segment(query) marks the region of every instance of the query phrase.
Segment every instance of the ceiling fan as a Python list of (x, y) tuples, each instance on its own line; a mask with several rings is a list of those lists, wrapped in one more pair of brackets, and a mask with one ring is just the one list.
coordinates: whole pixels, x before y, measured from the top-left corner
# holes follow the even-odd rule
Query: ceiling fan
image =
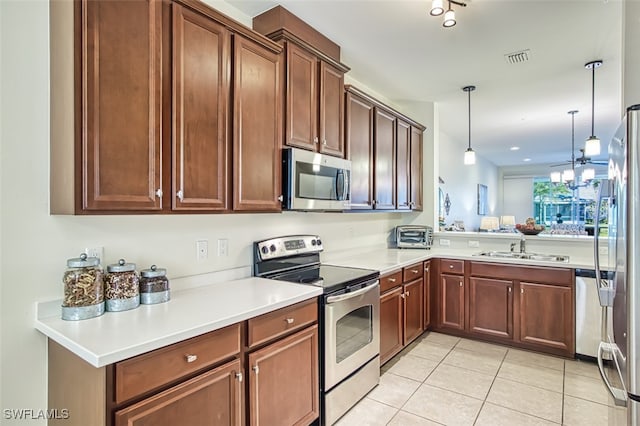
[(557, 167), (574, 164), (577, 167), (583, 166), (587, 164), (598, 165), (606, 165), (609, 163), (605, 160), (594, 160), (590, 157), (587, 157), (584, 152), (584, 149), (579, 149), (580, 153), (580, 157), (576, 157), (571, 160), (568, 160), (562, 163), (556, 164), (551, 165), (550, 167)]

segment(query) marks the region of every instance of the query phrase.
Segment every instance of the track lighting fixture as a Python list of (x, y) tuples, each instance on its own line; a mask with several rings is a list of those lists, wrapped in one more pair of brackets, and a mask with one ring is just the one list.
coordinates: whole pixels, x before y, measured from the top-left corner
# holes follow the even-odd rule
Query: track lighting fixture
[(439, 16), (444, 14), (443, 26), (447, 28), (450, 27), (455, 26), (456, 24), (455, 12), (452, 7), (452, 4), (462, 7), (467, 7), (466, 3), (461, 1), (451, 0), (447, 0), (448, 6), (446, 13), (444, 7), (443, 0), (432, 0), (432, 7), (430, 11), (430, 15), (435, 16)]

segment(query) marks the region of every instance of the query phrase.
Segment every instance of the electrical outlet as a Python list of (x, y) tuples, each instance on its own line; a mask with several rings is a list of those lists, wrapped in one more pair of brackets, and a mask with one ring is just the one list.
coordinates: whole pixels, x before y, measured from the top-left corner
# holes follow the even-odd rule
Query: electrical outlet
[(208, 257), (208, 240), (200, 240), (196, 241), (196, 259), (199, 261), (203, 261), (207, 259)]
[(217, 243), (218, 245), (218, 256), (223, 257), (229, 256), (228, 255), (228, 239), (218, 239)]
[(608, 255), (609, 250), (608, 249), (608, 245), (600, 245), (599, 248), (599, 254), (604, 255)]
[(473, 248), (478, 248), (479, 246), (479, 241), (475, 240), (469, 240), (468, 243), (468, 247)]
[(442, 246), (450, 246), (450, 240), (448, 239), (444, 239), (440, 238), (439, 241), (439, 245)]
[(87, 256), (88, 257), (95, 257), (99, 258), (101, 263), (103, 262), (104, 258), (104, 248), (102, 247), (89, 247), (85, 248), (84, 252)]

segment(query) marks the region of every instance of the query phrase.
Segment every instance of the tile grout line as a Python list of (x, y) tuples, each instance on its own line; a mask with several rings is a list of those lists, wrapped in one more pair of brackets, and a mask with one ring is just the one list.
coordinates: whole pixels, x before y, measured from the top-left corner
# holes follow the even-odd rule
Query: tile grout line
[(474, 420), (473, 424), (474, 426), (477, 422), (484, 407), (487, 402), (487, 399), (489, 395), (494, 384), (498, 374), (505, 360), (508, 353), (508, 348), (507, 350), (503, 356), (499, 366), (495, 374), (484, 398), (482, 402), (482, 404)]

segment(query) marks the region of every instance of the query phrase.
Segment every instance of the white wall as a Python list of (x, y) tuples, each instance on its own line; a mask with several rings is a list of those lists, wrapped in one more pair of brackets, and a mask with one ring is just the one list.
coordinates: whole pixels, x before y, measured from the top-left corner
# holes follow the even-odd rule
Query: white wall
[(468, 144), (454, 140), (444, 133), (440, 131), (438, 144), (439, 154), (439, 176), (446, 182), (440, 185), (444, 192), (449, 194), (451, 206), (449, 215), (444, 216), (447, 227), (456, 220), (463, 220), (467, 231), (477, 231), (479, 227), (482, 216), (477, 214), (477, 184), (485, 184), (488, 188), (488, 209), (487, 216), (499, 216), (498, 199), (498, 168), (491, 162), (483, 157), (476, 150), (476, 165), (463, 165), (463, 155)]
[(500, 215), (514, 215), (516, 223), (525, 223), (526, 219), (533, 216), (533, 177), (505, 177), (503, 181), (502, 202), (502, 206)]
[[(44, 0), (20, 1), (0, 0), (0, 44), (2, 62), (0, 66), (0, 207), (0, 378), (0, 410), (8, 408), (46, 409), (46, 339), (32, 327), (36, 301), (56, 299), (62, 296), (61, 278), (68, 258), (77, 256), (86, 246), (104, 246), (106, 264), (123, 257), (142, 268), (154, 263), (168, 269), (171, 278), (251, 265), (251, 241), (273, 236), (292, 233), (318, 232), (323, 238), (328, 254), (357, 247), (369, 247), (385, 244), (389, 231), (396, 225), (414, 219), (419, 213), (328, 214), (310, 213), (202, 215), (100, 216), (49, 216), (49, 134), (50, 122), (49, 93), (49, 2)], [(196, 239), (209, 239), (211, 256), (207, 262), (197, 263), (195, 259)], [(229, 238), (229, 257), (215, 257), (215, 241), (219, 238)], [(428, 126), (432, 121), (427, 115), (431, 107), (422, 105), (415, 118)], [(221, 3), (226, 13), (249, 25), (250, 19), (235, 12), (232, 7)], [(42, 425), (44, 421), (12, 421), (2, 418), (2, 425)], [(430, 173), (428, 154), (425, 149), (425, 173)], [(425, 197), (425, 210), (433, 209), (433, 204)], [(413, 118), (412, 108), (401, 110)]]
[(636, 0), (626, 0), (624, 3), (624, 17), (623, 28), (624, 32), (623, 43), (623, 77), (622, 81), (623, 87), (623, 111), (629, 106), (636, 104), (640, 104), (640, 73), (640, 49), (637, 48), (637, 41), (640, 40), (640, 2)]

